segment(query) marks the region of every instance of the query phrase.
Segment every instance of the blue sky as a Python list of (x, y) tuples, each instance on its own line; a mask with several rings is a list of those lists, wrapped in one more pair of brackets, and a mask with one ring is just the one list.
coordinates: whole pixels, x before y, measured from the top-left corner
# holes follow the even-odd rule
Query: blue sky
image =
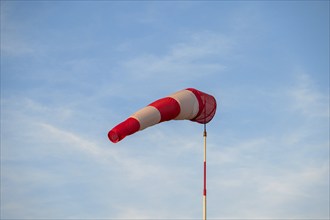
[(206, 1), (123, 1), (1, 1), (1, 219), (200, 219), (202, 215), (203, 151), (202, 125), (188, 121), (172, 121), (163, 123), (130, 136), (117, 144), (112, 144), (107, 137), (108, 131), (131, 114), (153, 101), (185, 88), (192, 87), (214, 95), (218, 102), (217, 115), (208, 125), (208, 147), (207, 151), (208, 175), (208, 218), (214, 219), (329, 219), (329, 1)]

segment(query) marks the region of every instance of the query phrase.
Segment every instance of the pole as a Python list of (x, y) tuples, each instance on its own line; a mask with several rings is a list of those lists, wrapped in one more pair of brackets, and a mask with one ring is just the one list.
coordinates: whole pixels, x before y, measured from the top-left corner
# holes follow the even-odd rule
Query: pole
[(204, 179), (203, 196), (203, 220), (206, 220), (206, 139), (207, 135), (206, 128), (206, 124), (204, 124), (204, 130), (203, 134), (204, 140)]

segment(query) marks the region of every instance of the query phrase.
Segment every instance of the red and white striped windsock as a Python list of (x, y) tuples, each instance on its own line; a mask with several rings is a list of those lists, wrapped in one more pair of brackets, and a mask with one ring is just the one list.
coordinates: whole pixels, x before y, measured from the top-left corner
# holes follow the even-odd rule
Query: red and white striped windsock
[(187, 88), (164, 98), (162, 98), (152, 103), (138, 111), (109, 131), (108, 136), (113, 143), (117, 143), (128, 135), (130, 135), (136, 132), (164, 121), (175, 120), (189, 120), (203, 124), (205, 124), (212, 120), (216, 111), (216, 101), (214, 97), (210, 95), (193, 88)]

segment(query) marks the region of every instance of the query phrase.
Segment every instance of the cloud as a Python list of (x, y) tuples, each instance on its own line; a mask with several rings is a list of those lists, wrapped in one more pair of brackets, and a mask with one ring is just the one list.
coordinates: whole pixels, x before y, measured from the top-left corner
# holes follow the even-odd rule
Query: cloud
[[(313, 80), (313, 76), (301, 71), (286, 89), (284, 85), (272, 91), (264, 91), (254, 94), (256, 99), (269, 98), (264, 103), (263, 110), (272, 106), (276, 106), (272, 111), (273, 117), (270, 132), (262, 132), (268, 128), (267, 121), (263, 120), (255, 133), (246, 137), (244, 128), (237, 128), (234, 132), (230, 124), (235, 122), (234, 118), (224, 117), (220, 120), (223, 125), (222, 131), (208, 145), (208, 158), (209, 218), (250, 218), (254, 219), (263, 218), (277, 218), (281, 219), (292, 218), (302, 219), (315, 218), (326, 219), (329, 215), (329, 135), (328, 95), (324, 94)], [(261, 111), (259, 116), (251, 115), (245, 115), (244, 119), (253, 124), (265, 113)], [(239, 101), (231, 104), (234, 109), (236, 105), (241, 106)], [(226, 91), (223, 91), (223, 96), (227, 96)], [(213, 133), (209, 133), (210, 139)]]
[(9, 31), (5, 31), (1, 32), (4, 33), (3, 37), (4, 39), (0, 42), (4, 42), (1, 45), (1, 52), (3, 55), (12, 56), (18, 56), (27, 55), (32, 55), (36, 52), (35, 48), (32, 47), (20, 39), (17, 39), (17, 37), (9, 33), (7, 32)]
[[(170, 195), (185, 195), (190, 191), (185, 189), (186, 182), (195, 179), (194, 174), (185, 167), (175, 167), (173, 163), (181, 154), (177, 155), (173, 158), (173, 152), (165, 150), (154, 136), (154, 132), (144, 134), (139, 137), (150, 143), (146, 146), (135, 146), (128, 142), (119, 146), (110, 144), (104, 131), (103, 139), (97, 139), (83, 133), (78, 133), (76, 129), (63, 128), (63, 121), (74, 121), (72, 115), (76, 114), (76, 109), (51, 108), (47, 106), (30, 99), (13, 101), (7, 99), (4, 103), (2, 126), (6, 127), (2, 135), (2, 195), (2, 217), (22, 218), (28, 216), (32, 218), (66, 218), (70, 217), (80, 218), (88, 216), (93, 217), (97, 216), (110, 218), (127, 216), (128, 212), (137, 216), (150, 216), (157, 217), (162, 213), (169, 217), (173, 216), (170, 210), (175, 208), (170, 205), (162, 208), (162, 202), (168, 203)], [(136, 208), (135, 194), (141, 194), (140, 198), (150, 207), (143, 210)], [(86, 197), (90, 199), (75, 205), (71, 204), (72, 201), (81, 197)], [(92, 201), (97, 201), (99, 207), (111, 205), (109, 213), (95, 206)], [(78, 212), (79, 208), (87, 204), (91, 208), (85, 208), (86, 212)], [(78, 192), (75, 188), (86, 188), (87, 192)], [(37, 209), (44, 204), (48, 205), (42, 210)], [(151, 143), (155, 143), (155, 147), (148, 149)], [(177, 212), (176, 216), (180, 216), (185, 211)], [(126, 204), (132, 199), (132, 205)], [(19, 165), (25, 162), (25, 166)]]
[(16, 15), (18, 7), (17, 7), (16, 3), (3, 1), (1, 4), (1, 49), (2, 59), (6, 59), (14, 57), (15, 58), (19, 57), (26, 58), (26, 56), (37, 57), (41, 55), (42, 49), (38, 43), (32, 40), (26, 33), (26, 31), (24, 35), (24, 30), (31, 30), (34, 28), (27, 23), (26, 22), (28, 19), (18, 21), (16, 18), (17, 14)]
[(223, 62), (224, 57), (228, 55), (231, 51), (233, 46), (233, 41), (227, 37), (217, 33), (207, 32), (193, 33), (183, 42), (172, 45), (166, 53), (162, 55), (158, 54), (141, 54), (131, 59), (122, 62), (122, 71), (128, 74), (128, 78), (132, 77), (135, 83), (143, 81), (151, 82), (159, 84), (165, 84), (169, 83), (174, 85), (195, 81), (214, 74), (218, 74), (224, 71), (226, 68)]
[[(223, 146), (219, 149), (215, 148), (209, 148), (208, 155), (208, 176), (209, 208), (210, 218), (250, 218), (254, 219), (261, 218), (296, 218), (300, 219), (309, 218), (325, 218), (328, 214), (329, 209), (328, 206), (329, 180), (328, 176), (329, 172), (329, 159), (322, 159), (311, 156), (307, 157), (301, 154), (298, 146), (286, 146), (285, 139), (277, 142), (275, 137), (262, 138), (264, 139), (241, 140), (231, 146)], [(301, 212), (301, 207), (314, 207), (313, 204), (318, 204), (318, 209), (310, 208), (309, 211)], [(328, 145), (324, 144), (322, 152), (326, 153)], [(314, 146), (308, 145), (303, 147), (313, 150)], [(286, 151), (286, 148), (291, 148), (294, 147), (296, 151)]]
[(312, 78), (308, 74), (301, 70), (300, 69), (296, 75), (297, 79), (297, 83), (292, 89), (288, 91), (288, 95), (292, 100), (291, 106), (292, 110), (301, 114), (308, 117), (329, 117), (329, 97), (323, 94), (315, 88)]

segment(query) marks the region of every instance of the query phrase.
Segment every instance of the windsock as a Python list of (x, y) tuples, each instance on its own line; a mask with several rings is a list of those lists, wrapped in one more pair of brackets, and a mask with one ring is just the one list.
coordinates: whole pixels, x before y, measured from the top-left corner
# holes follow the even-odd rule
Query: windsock
[(214, 97), (210, 95), (193, 88), (187, 88), (161, 99), (155, 101), (135, 113), (109, 131), (108, 136), (110, 140), (115, 144), (127, 136), (151, 126), (165, 121), (174, 120), (190, 120), (198, 123), (205, 124), (212, 120), (216, 111), (216, 101)]

